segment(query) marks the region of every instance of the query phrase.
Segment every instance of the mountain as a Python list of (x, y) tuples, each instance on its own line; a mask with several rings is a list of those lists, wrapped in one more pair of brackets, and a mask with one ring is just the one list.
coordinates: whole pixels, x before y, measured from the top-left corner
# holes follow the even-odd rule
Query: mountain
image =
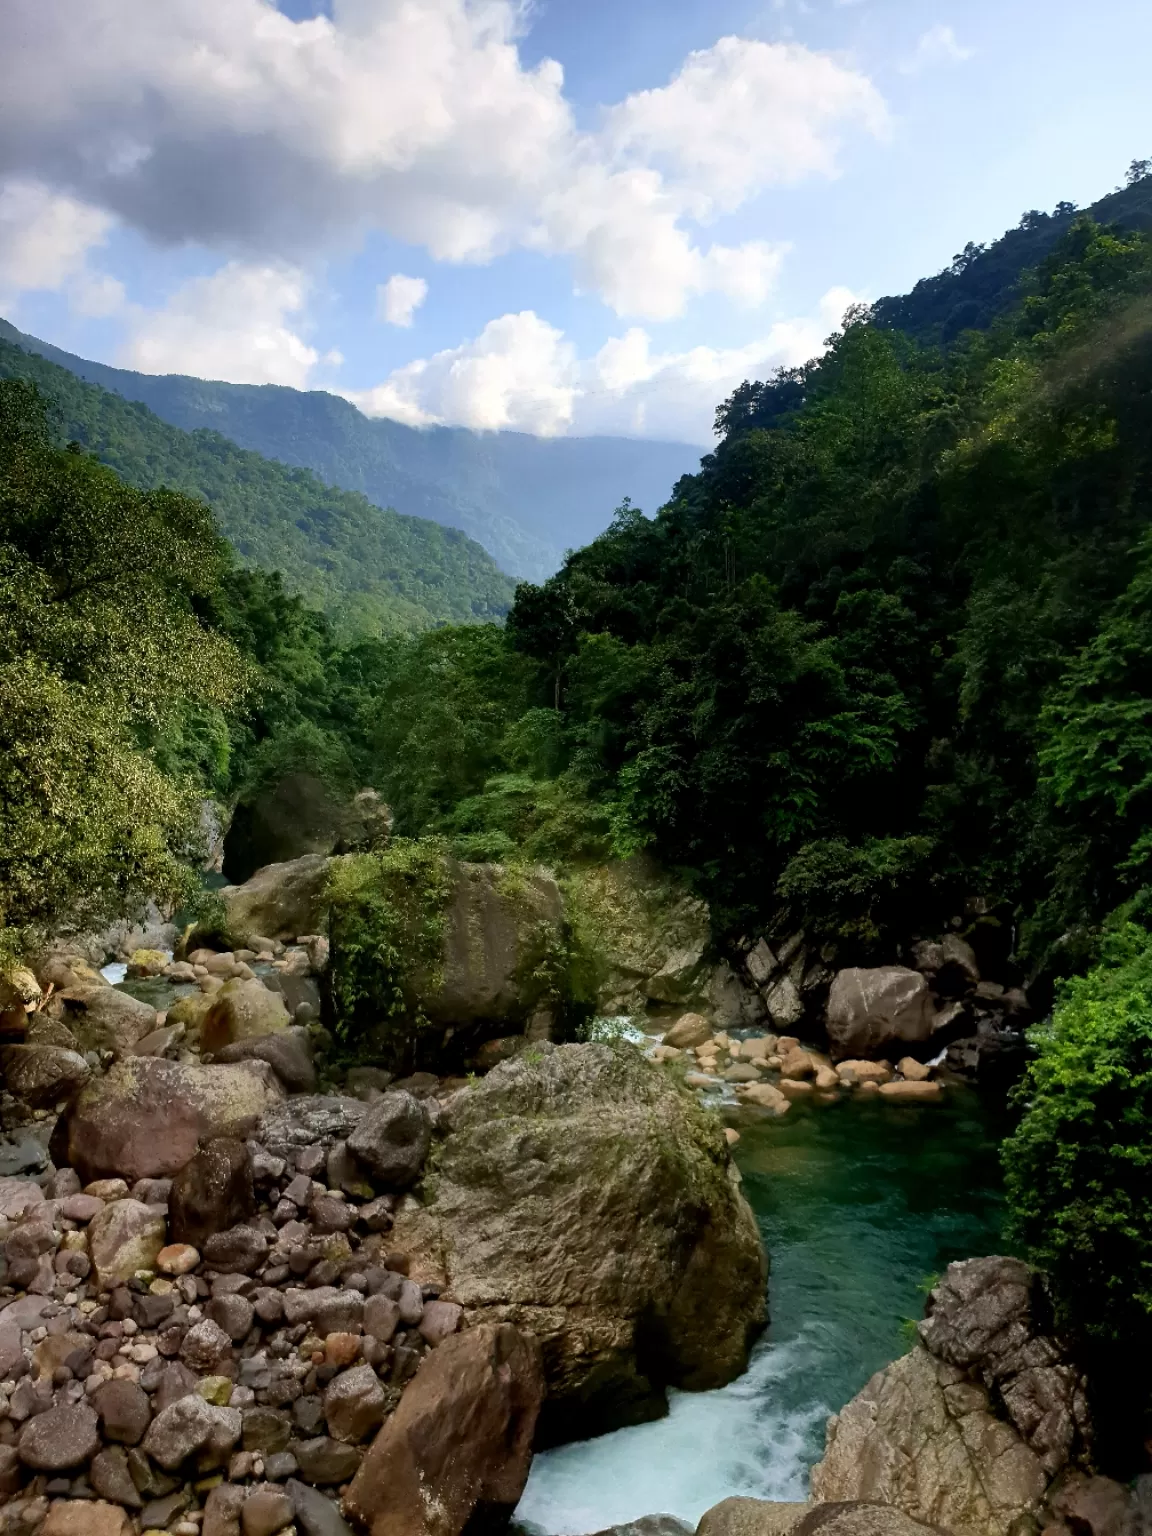
[(206, 427), (269, 459), (311, 470), (327, 483), (360, 493), (375, 505), (463, 530), (488, 550), (507, 573), (539, 580), (555, 571), (568, 548), (582, 546), (602, 531), (625, 496), (650, 513), (667, 501), (678, 478), (697, 469), (702, 451), (693, 445), (614, 437), (540, 438), (519, 432), (477, 433), (464, 428), (412, 428), (393, 421), (366, 417), (346, 399), (323, 392), (207, 381), (183, 375), (147, 375), (81, 359), (0, 322), (1, 337), (62, 366), (80, 378), (146, 406), (162, 419), (189, 432)]
[(31, 380), (56, 403), (62, 437), (79, 442), (133, 485), (145, 489), (164, 485), (201, 497), (214, 508), (219, 524), (244, 563), (283, 573), (287, 585), (325, 609), (344, 632), (405, 630), (500, 616), (510, 604), (514, 585), (482, 547), (456, 528), (378, 507), (360, 494), (327, 486), (306, 469), (291, 468), (244, 449), (217, 431), (184, 431), (165, 422), (145, 406), (77, 378), (72, 372), (0, 337), (0, 377)]
[[(1019, 278), (1050, 254), (1078, 216), (1073, 203), (1063, 203), (1051, 215), (1037, 210), (1024, 215), (1021, 224), (988, 246), (968, 245), (942, 273), (919, 281), (908, 295), (882, 298), (873, 306), (873, 318), (878, 324), (905, 332), (924, 344), (947, 344), (964, 330), (984, 329), (1014, 305)], [(1152, 231), (1152, 176), (1145, 175), (1093, 204), (1086, 210), (1097, 222), (1139, 232)]]

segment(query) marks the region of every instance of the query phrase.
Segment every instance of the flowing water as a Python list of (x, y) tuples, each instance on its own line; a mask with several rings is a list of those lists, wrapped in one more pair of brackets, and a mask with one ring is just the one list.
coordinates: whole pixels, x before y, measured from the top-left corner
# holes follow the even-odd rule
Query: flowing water
[(721, 1392), (673, 1395), (668, 1418), (548, 1452), (537, 1458), (516, 1519), (526, 1530), (554, 1536), (594, 1532), (656, 1512), (694, 1522), (718, 1500), (736, 1494), (776, 1500), (805, 1499), (808, 1469), (821, 1455), (826, 1417), (844, 1405), (877, 1370), (909, 1347), (912, 1320), (921, 1316), (927, 1282), (953, 1260), (1001, 1250), (1002, 1210), (997, 1146), (1006, 1128), (1003, 1112), (971, 1089), (955, 1088), (941, 1104), (918, 1106), (854, 1099), (823, 1107), (798, 1104), (782, 1119), (731, 1117), (742, 1133), (735, 1155), (771, 1257), (770, 1324), (744, 1377)]

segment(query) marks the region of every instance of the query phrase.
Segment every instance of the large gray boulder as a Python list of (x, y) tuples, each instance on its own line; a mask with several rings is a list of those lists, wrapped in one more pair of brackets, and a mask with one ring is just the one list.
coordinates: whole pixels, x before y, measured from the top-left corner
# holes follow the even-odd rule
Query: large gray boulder
[(861, 1393), (828, 1423), (825, 1457), (812, 1471), (812, 1494), (817, 1501), (872, 1500), (896, 1506), (907, 1515), (960, 1536), (1012, 1536), (1020, 1522), (1037, 1514), (1051, 1479), (1083, 1454), (1091, 1437), (1084, 1382), (1059, 1341), (1044, 1331), (1045, 1310), (1038, 1276), (1019, 1260), (997, 1256), (952, 1264), (930, 1296), (917, 1348), (873, 1377)]
[(327, 906), (325, 897), (329, 860), (322, 854), (308, 854), (295, 859), (267, 865), (242, 884), (222, 888), (218, 893), (224, 904), (228, 934), (236, 943), (254, 936), (284, 941), (293, 940), (300, 935), (327, 931)]
[(884, 1056), (896, 1047), (927, 1041), (933, 1031), (934, 1009), (927, 982), (921, 973), (898, 965), (873, 968), (850, 968), (839, 971), (833, 980), (826, 1009), (826, 1025), (833, 1061)]
[(720, 1125), (673, 1076), (629, 1046), (543, 1044), (520, 1054), (447, 1102), (448, 1135), (433, 1150), (423, 1188), (425, 1203), (406, 1202), (398, 1213), (391, 1242), (413, 1258), (413, 1278), (442, 1286), (446, 1298), (464, 1305), (467, 1323), (507, 1322), (541, 1337), (549, 1392), (539, 1432), (544, 1441), (572, 1438), (661, 1414), (666, 1386), (703, 1389), (721, 1386), (744, 1370), (751, 1341), (765, 1319), (766, 1262), (756, 1223), (739, 1186)]

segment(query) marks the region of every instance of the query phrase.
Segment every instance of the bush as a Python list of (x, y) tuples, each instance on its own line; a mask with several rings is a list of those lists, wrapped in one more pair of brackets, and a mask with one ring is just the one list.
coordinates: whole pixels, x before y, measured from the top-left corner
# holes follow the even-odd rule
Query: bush
[[(1072, 1332), (1098, 1363), (1098, 1380), (1142, 1376), (1134, 1362), (1152, 1351), (1152, 936), (1129, 922), (1108, 937), (1105, 961), (1087, 975), (1065, 984), (1050, 1027), (1034, 1032), (1035, 1058), (1018, 1093), (1026, 1108), (1021, 1124), (1003, 1149), (1014, 1232), (1049, 1276), (1060, 1324)], [(1145, 1373), (1138, 1390), (1149, 1391)]]

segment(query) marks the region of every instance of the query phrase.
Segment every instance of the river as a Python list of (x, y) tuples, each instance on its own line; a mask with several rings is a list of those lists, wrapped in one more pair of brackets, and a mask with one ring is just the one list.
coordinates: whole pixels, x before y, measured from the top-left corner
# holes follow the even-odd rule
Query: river
[(825, 1419), (850, 1399), (876, 1370), (907, 1349), (929, 1280), (954, 1259), (1000, 1251), (1003, 1208), (997, 1145), (1007, 1129), (1003, 1109), (969, 1088), (955, 1088), (941, 1104), (920, 1107), (849, 1098), (829, 1107), (797, 1104), (781, 1119), (732, 1117), (742, 1134), (735, 1156), (771, 1258), (770, 1323), (743, 1378), (719, 1392), (673, 1395), (667, 1418), (539, 1455), (515, 1519), (525, 1530), (547, 1536), (595, 1532), (648, 1514), (666, 1513), (694, 1523), (707, 1508), (731, 1494), (786, 1501), (806, 1498), (808, 1468), (821, 1456)]

